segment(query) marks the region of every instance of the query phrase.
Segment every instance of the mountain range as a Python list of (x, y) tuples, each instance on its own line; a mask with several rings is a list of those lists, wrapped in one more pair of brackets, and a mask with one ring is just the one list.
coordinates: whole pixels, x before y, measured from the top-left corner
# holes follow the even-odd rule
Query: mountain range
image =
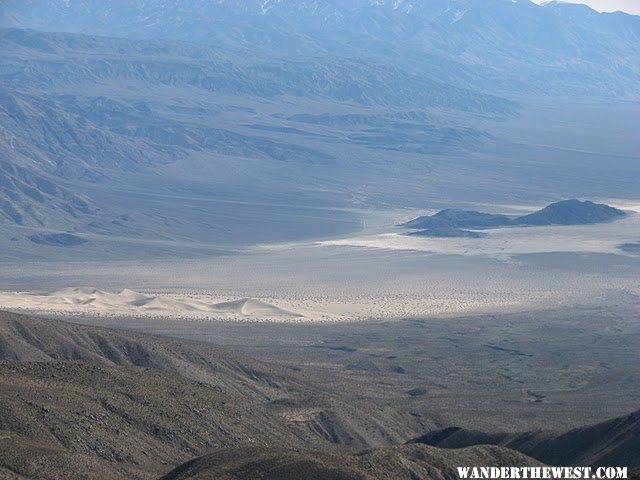
[(240, 0), (212, 2), (197, 0), (186, 3), (172, 0), (134, 1), (116, 4), (94, 0), (11, 0), (4, 3), (3, 14), (5, 26), (143, 39), (169, 38), (273, 54), (304, 56), (345, 56), (384, 60), (414, 71), (429, 71), (434, 76), (473, 86), (478, 78), (484, 78), (479, 84), (497, 91), (523, 92), (543, 92), (552, 87), (571, 94), (597, 92), (618, 96), (625, 93), (638, 95), (638, 88), (632, 77), (638, 74), (639, 62), (631, 47), (640, 40), (639, 17), (619, 13), (600, 14), (585, 6), (552, 1), (539, 6), (527, 0), (358, 0), (350, 2), (331, 0)]
[[(179, 249), (178, 245), (216, 248), (330, 235), (356, 230), (361, 223), (359, 209), (431, 206), (452, 199), (531, 201), (555, 195), (630, 195), (636, 155), (628, 129), (621, 130), (616, 153), (598, 152), (597, 135), (570, 141), (576, 130), (556, 115), (558, 104), (569, 110), (586, 101), (593, 110), (577, 113), (574, 118), (607, 126), (620, 123), (599, 115), (600, 104), (622, 117), (638, 100), (640, 17), (619, 13), (602, 15), (584, 6), (552, 2), (540, 6), (526, 0), (425, 0), (191, 1), (7, 0), (0, 5), (0, 136), (0, 219), (5, 227), (1, 241), (12, 258), (39, 249), (46, 258), (67, 247), (91, 256), (106, 251), (100, 242), (125, 242), (136, 254)], [(85, 241), (32, 243), (43, 235), (74, 235)], [(134, 246), (151, 238), (157, 243), (140, 250)], [(534, 115), (545, 115), (544, 125)]]

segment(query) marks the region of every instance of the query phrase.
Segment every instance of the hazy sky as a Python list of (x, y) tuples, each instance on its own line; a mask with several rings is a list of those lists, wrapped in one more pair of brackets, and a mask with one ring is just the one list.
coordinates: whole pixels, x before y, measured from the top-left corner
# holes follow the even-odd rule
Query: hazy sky
[[(640, 15), (640, 0), (565, 0), (574, 3), (584, 3), (599, 11), (614, 11), (619, 10), (638, 15)], [(548, 0), (532, 0), (538, 3), (543, 3)]]

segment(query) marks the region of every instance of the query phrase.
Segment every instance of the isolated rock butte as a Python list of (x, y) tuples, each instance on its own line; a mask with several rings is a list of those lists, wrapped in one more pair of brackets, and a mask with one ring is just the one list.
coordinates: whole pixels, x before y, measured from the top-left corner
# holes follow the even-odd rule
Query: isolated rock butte
[[(572, 199), (550, 204), (546, 207), (530, 214), (515, 217), (499, 214), (492, 214), (474, 211), (457, 210), (447, 209), (430, 216), (422, 216), (405, 223), (401, 226), (414, 229), (429, 229), (434, 231), (451, 232), (453, 236), (471, 236), (472, 232), (458, 229), (486, 229), (513, 226), (573, 225), (583, 225), (609, 222), (623, 217), (627, 214), (623, 211), (604, 204), (597, 204), (590, 201), (583, 201)], [(444, 236), (435, 234), (432, 236)]]

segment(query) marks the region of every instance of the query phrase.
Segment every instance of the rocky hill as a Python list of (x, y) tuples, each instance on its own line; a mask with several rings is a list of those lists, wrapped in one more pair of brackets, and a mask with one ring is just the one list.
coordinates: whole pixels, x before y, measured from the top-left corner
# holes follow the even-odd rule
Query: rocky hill
[(559, 202), (553, 203), (538, 211), (528, 215), (521, 216), (515, 219), (516, 225), (576, 225), (602, 223), (607, 222), (621, 218), (627, 214), (623, 211), (604, 204), (599, 204), (589, 201), (581, 201), (573, 199)]
[[(638, 413), (565, 433), (537, 432), (522, 434), (483, 433), (456, 429), (430, 432), (416, 442), (437, 445), (400, 445), (420, 431), (414, 410), (405, 411), (406, 406), (389, 404), (388, 399), (363, 401), (356, 392), (341, 395), (332, 388), (330, 375), (319, 379), (290, 364), (258, 361), (212, 345), (145, 334), (87, 326), (8, 313), (0, 315), (0, 479), (155, 479), (174, 469), (166, 478), (285, 478), (302, 470), (317, 479), (455, 478), (453, 467), (463, 465), (528, 465), (540, 462), (634, 466), (638, 464)], [(359, 375), (358, 389), (377, 388), (378, 375)], [(490, 448), (478, 444), (497, 444)], [(461, 450), (447, 449), (470, 446)]]
[(533, 213), (521, 216), (511, 216), (470, 211), (446, 209), (430, 216), (421, 216), (403, 224), (403, 227), (414, 229), (425, 229), (409, 234), (427, 236), (449, 236), (478, 238), (477, 232), (469, 231), (464, 229), (485, 229), (515, 226), (574, 225), (584, 225), (608, 222), (622, 218), (627, 214), (623, 211), (604, 204), (599, 204), (589, 201), (583, 201), (572, 199), (553, 203)]
[(373, 480), (392, 479), (397, 480), (440, 479), (458, 479), (457, 467), (484, 465), (488, 466), (541, 465), (535, 460), (508, 449), (484, 446), (453, 451), (434, 448), (423, 445), (408, 445), (399, 447), (366, 451), (356, 454), (329, 455), (298, 450), (292, 451), (252, 449), (218, 451), (206, 456), (187, 462), (164, 476), (161, 480), (203, 480), (207, 479), (234, 480), (296, 480), (302, 478), (309, 480)]
[(412, 428), (401, 414), (390, 412), (384, 406), (372, 405), (366, 410), (324, 390), (320, 385), (289, 368), (254, 360), (210, 345), (143, 334), (87, 326), (0, 312), (0, 464), (0, 468), (31, 479), (148, 478), (159, 475), (176, 465), (217, 448), (266, 447), (276, 444), (288, 449), (334, 450), (339, 447), (349, 450), (398, 443)]
[(431, 432), (415, 440), (414, 443), (421, 443), (440, 447), (457, 449), (477, 445), (492, 444), (514, 449), (548, 464), (563, 465), (624, 466), (640, 469), (640, 410), (628, 415), (596, 424), (575, 429), (562, 433), (541, 431), (518, 433), (489, 433), (452, 427), (442, 430)]

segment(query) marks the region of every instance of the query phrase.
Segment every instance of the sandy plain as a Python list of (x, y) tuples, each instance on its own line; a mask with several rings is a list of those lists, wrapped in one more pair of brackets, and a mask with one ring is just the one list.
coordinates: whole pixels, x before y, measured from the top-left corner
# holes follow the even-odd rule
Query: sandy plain
[[(229, 254), (191, 258), (142, 258), (136, 261), (66, 261), (1, 263), (0, 309), (57, 316), (142, 317), (235, 321), (291, 322), (327, 322), (377, 320), (523, 311), (533, 309), (605, 304), (616, 295), (640, 295), (640, 257), (621, 249), (619, 245), (640, 240), (640, 216), (637, 202), (614, 202), (631, 213), (622, 220), (599, 225), (504, 228), (486, 231), (487, 237), (478, 239), (409, 237), (398, 224), (416, 211), (375, 213), (360, 234), (336, 238), (294, 243), (259, 245)], [(512, 212), (531, 207), (493, 206), (494, 211)]]

